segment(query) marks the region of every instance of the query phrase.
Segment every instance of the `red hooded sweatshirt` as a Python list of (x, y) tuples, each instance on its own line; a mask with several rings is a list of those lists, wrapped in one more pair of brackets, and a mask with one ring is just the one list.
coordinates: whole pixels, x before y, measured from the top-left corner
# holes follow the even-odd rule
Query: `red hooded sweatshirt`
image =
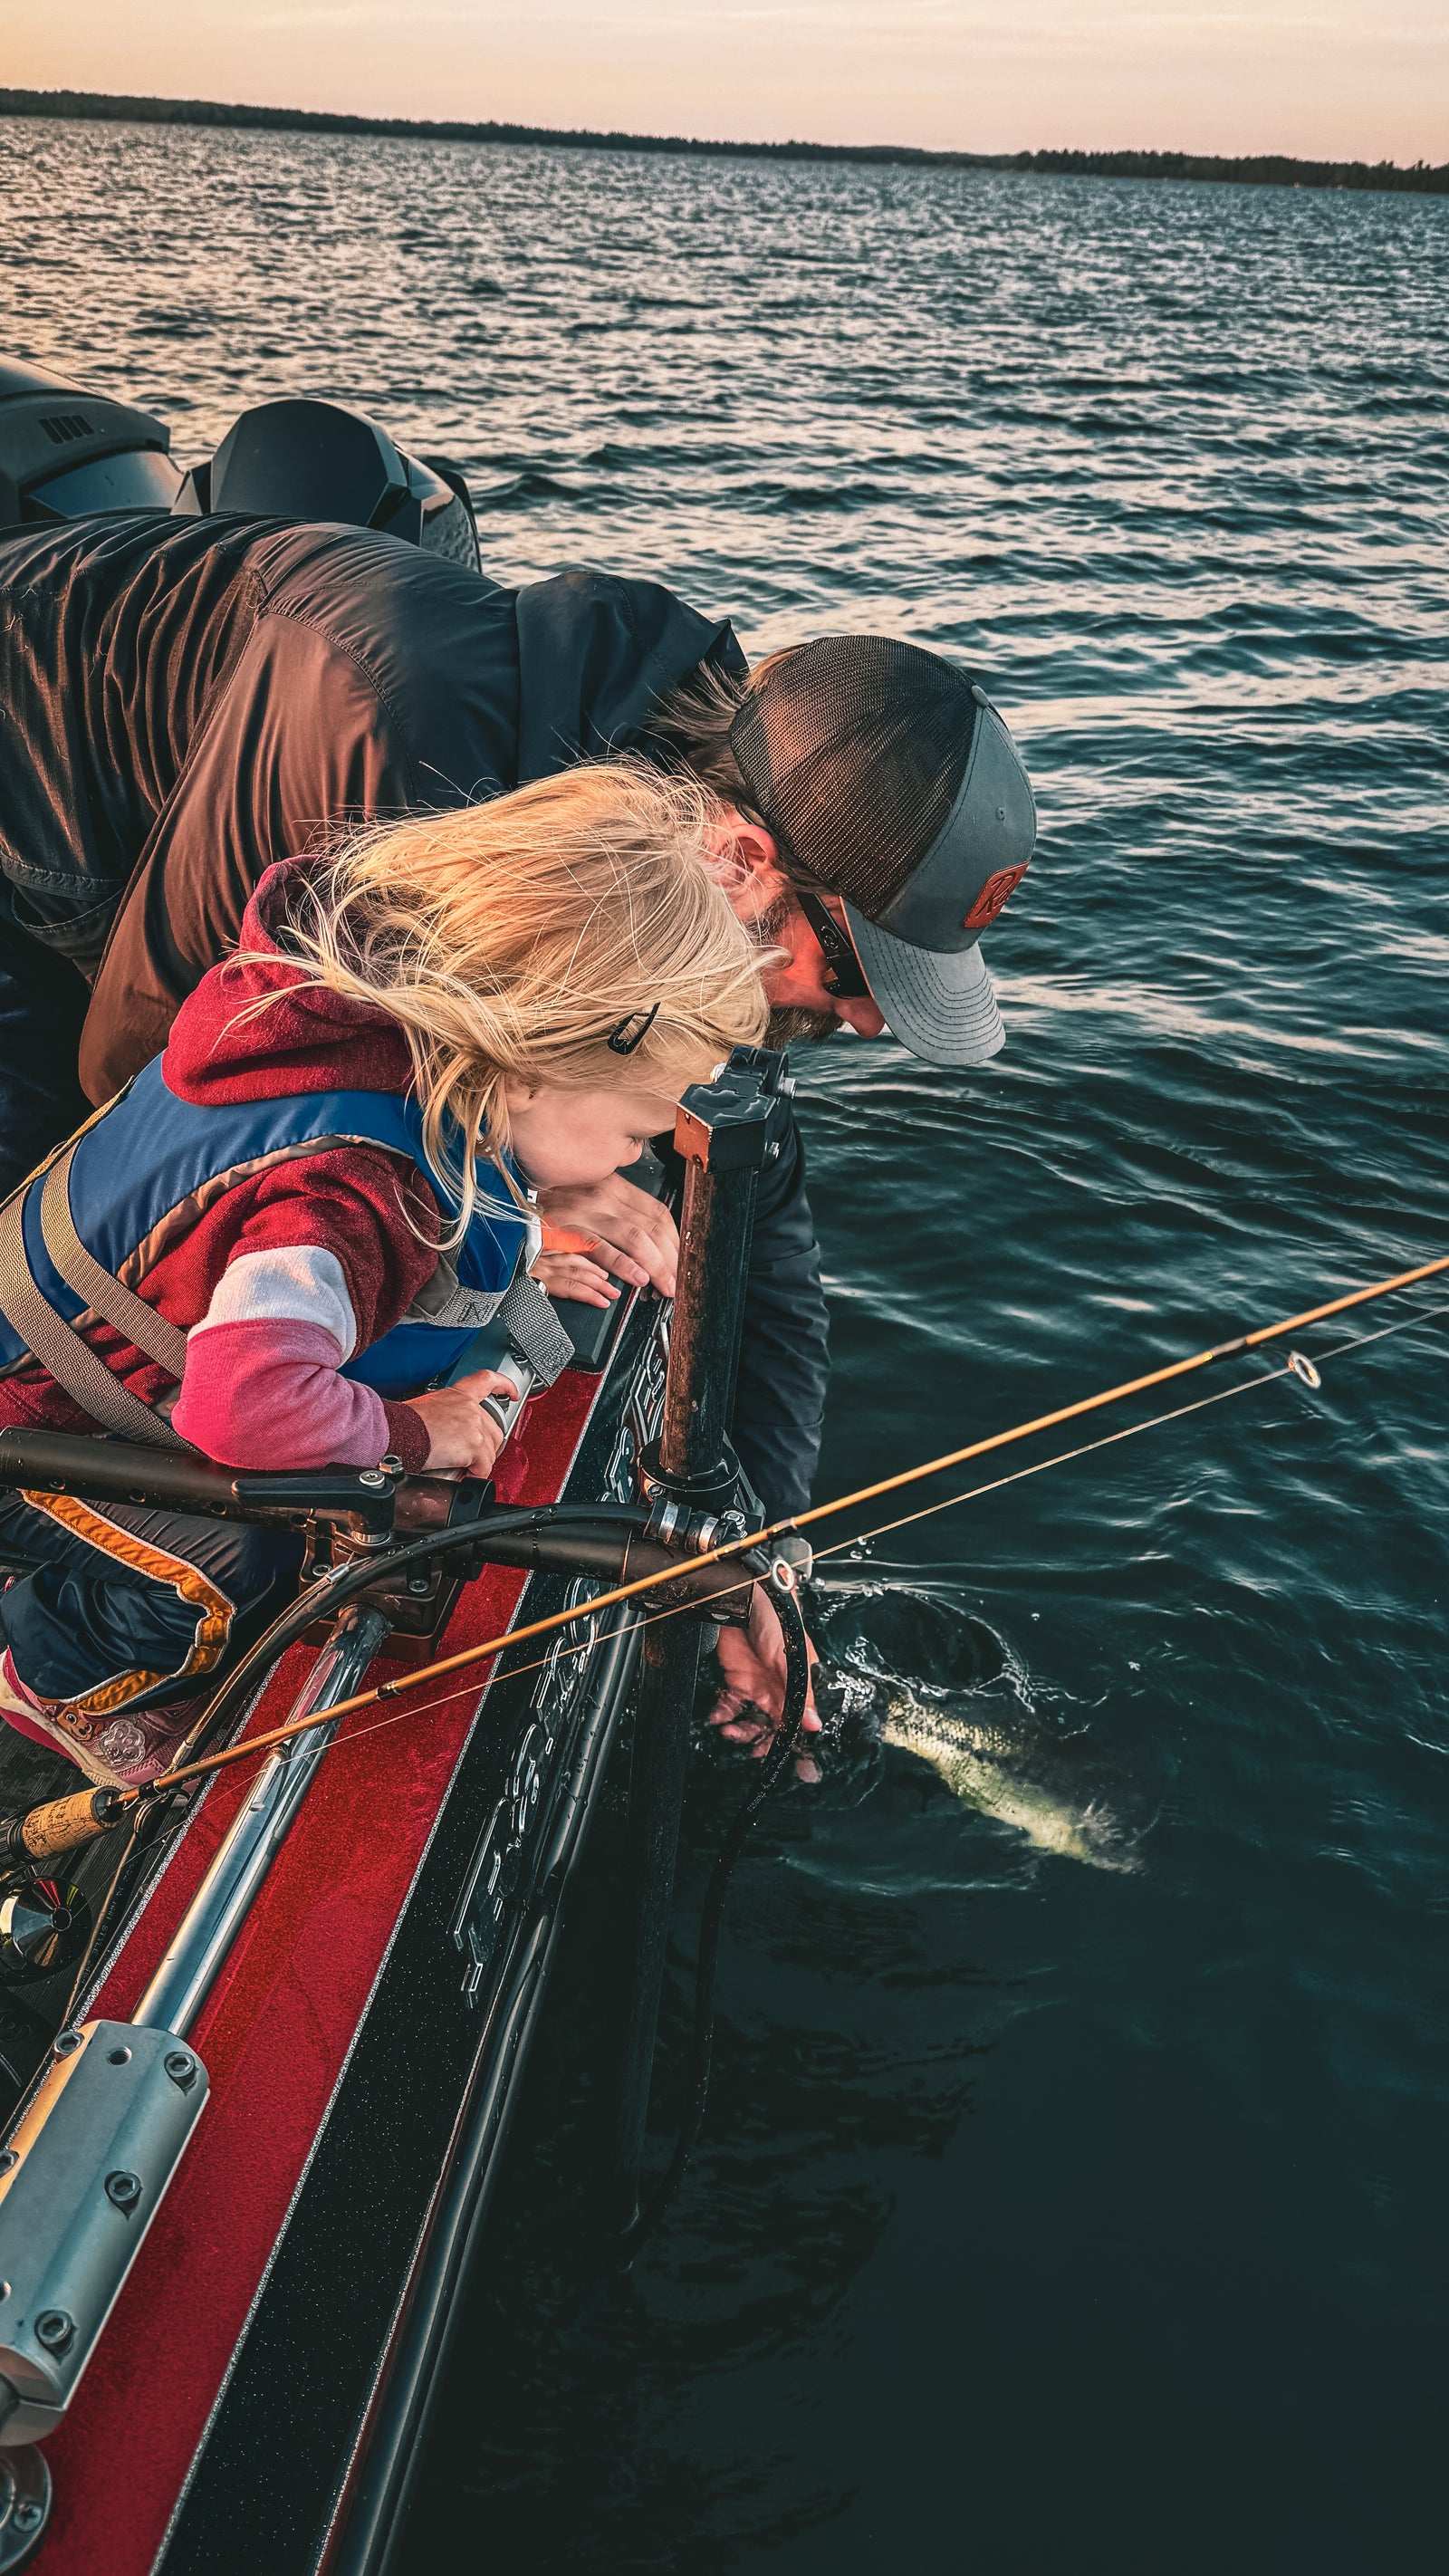
[[(373, 1466), (390, 1450), (410, 1473), (426, 1465), (429, 1436), (419, 1413), (337, 1373), (344, 1362), (395, 1326), (437, 1267), (440, 1204), (414, 1165), (380, 1147), (353, 1145), (299, 1156), (236, 1183), (208, 1205), (201, 1191), (168, 1220), (163, 1247), (148, 1267), (127, 1266), (125, 1283), (189, 1336), (184, 1377), (170, 1414), (176, 1430), (204, 1454), (236, 1467), (303, 1469), (331, 1462)], [(277, 955), (273, 932), (299, 861), (269, 868), (245, 910), (241, 945), (275, 959), (261, 966), (229, 962), (209, 971), (178, 1013), (163, 1058), (164, 1080), (179, 1097), (200, 1106), (352, 1088), (407, 1092), (413, 1073), (406, 1037), (384, 1010), (302, 985), (302, 973)], [(37, 1363), (0, 1379), (0, 1421), (91, 1431), (96, 1426)], [(173, 1392), (168, 1375), (104, 1322), (92, 1321), (83, 1335), (132, 1393), (155, 1405)], [(279, 990), (289, 997), (250, 1018), (247, 1005)]]

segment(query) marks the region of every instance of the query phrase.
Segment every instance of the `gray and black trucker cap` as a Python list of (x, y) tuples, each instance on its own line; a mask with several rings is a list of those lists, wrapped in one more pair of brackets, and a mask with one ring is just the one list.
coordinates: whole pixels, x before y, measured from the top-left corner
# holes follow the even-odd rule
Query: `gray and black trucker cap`
[(934, 653), (887, 637), (842, 636), (817, 639), (777, 657), (750, 690), (730, 726), (729, 742), (747, 794), (762, 820), (802, 871), (844, 900), (849, 928), (876, 1001), (895, 1035), (928, 1061), (951, 1065), (983, 1063), (1003, 1045), (1004, 1033), (978, 942), (1027, 871), (1035, 839), (1035, 800), (1009, 730), (980, 687)]

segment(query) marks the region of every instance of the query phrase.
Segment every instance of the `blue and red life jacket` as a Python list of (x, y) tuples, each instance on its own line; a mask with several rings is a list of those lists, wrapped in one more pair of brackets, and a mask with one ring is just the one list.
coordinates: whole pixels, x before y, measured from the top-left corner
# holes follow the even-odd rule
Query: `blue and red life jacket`
[[(393, 1092), (346, 1090), (200, 1107), (178, 1097), (166, 1085), (159, 1056), (81, 1132), (69, 1155), (69, 1210), (82, 1245), (111, 1277), (144, 1275), (193, 1211), (212, 1204), (220, 1193), (270, 1165), (342, 1145), (372, 1144), (398, 1156), (423, 1175), (450, 1222), (457, 1210), (423, 1151), (421, 1112), (414, 1101)], [(492, 1320), (516, 1273), (521, 1279), (531, 1223), (494, 1175), (494, 1188), (481, 1192), (462, 1242), (441, 1257), (439, 1273), (397, 1325), (346, 1363), (342, 1372), (388, 1396), (405, 1396), (449, 1371), (475, 1334)], [(89, 1304), (56, 1267), (41, 1233), (41, 1187), (31, 1185), (21, 1210), (21, 1243), (30, 1277), (56, 1314), (74, 1326)], [(30, 1346), (0, 1310), (0, 1369), (25, 1359)]]

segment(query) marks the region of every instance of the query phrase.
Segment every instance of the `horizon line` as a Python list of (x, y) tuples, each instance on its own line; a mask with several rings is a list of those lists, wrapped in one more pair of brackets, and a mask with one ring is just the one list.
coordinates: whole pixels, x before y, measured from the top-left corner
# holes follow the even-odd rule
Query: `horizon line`
[(1043, 150), (996, 154), (892, 144), (745, 141), (527, 125), (510, 121), (390, 117), (153, 95), (0, 87), (0, 114), (85, 120), (374, 135), (387, 139), (452, 141), (487, 146), (525, 143), (557, 149), (603, 150), (933, 168), (982, 169), (1030, 175), (1114, 176), (1363, 190), (1390, 193), (1449, 194), (1449, 166), (1300, 158), (1266, 153), (1237, 156), (1128, 148)]

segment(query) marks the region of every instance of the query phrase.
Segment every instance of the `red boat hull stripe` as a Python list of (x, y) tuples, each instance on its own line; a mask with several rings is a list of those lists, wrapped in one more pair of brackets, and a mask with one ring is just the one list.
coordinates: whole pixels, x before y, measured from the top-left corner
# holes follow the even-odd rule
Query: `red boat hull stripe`
[[(329, 1753), (193, 2037), (212, 2080), (209, 2105), (63, 2425), (45, 2446), (56, 2488), (52, 2522), (41, 2556), (45, 2576), (144, 2576), (153, 2567), (280, 2237), (480, 1705), (482, 1678), (467, 1675), (448, 1704)], [(129, 2017), (251, 1783), (248, 1765), (219, 1775), (91, 2010), (120, 2020)], [(531, 1408), (500, 1463), (500, 1500), (543, 1503), (562, 1492), (600, 1381), (568, 1372)], [(466, 1591), (446, 1640), (453, 1650), (505, 1627), (525, 1578), (496, 1568)], [(313, 1653), (295, 1648), (250, 1724), (253, 1733), (280, 1722)]]

